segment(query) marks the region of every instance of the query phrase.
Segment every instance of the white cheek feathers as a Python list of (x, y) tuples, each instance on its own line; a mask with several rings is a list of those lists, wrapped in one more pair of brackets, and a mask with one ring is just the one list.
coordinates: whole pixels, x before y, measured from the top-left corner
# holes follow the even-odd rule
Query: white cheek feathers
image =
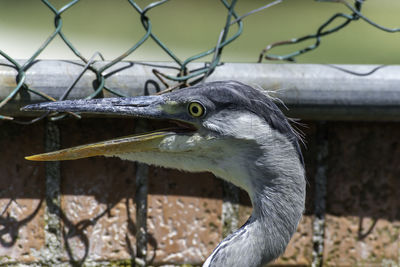
[(162, 142), (160, 142), (159, 148), (161, 152), (180, 152), (191, 151), (195, 148), (201, 148), (206, 141), (206, 139), (198, 134), (197, 133), (191, 136), (183, 135), (179, 135), (169, 136), (165, 138), (164, 138)]
[[(263, 119), (256, 115), (248, 112), (244, 113), (237, 111), (222, 110), (218, 113), (212, 116), (204, 123), (204, 127), (215, 131), (223, 134), (227, 136), (232, 136), (232, 137), (250, 140), (265, 139), (266, 136), (271, 136), (273, 132), (269, 125)], [(232, 123), (233, 120), (236, 123)]]

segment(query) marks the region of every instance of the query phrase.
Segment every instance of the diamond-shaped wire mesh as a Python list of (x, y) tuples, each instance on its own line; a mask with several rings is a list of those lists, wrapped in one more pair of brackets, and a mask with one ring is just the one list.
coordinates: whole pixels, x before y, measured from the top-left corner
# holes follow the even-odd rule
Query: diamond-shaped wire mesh
[[(58, 9), (48, 0), (40, 0), (54, 15), (54, 30), (34, 53), (31, 57), (21, 64), (0, 49), (0, 55), (5, 58), (10, 68), (14, 68), (17, 72), (16, 78), (16, 85), (9, 95), (0, 101), (0, 114), (2, 108), (19, 93), (26, 92), (38, 95), (45, 101), (53, 101), (65, 99), (81, 77), (87, 71), (93, 72), (96, 77), (94, 91), (85, 98), (101, 97), (101, 92), (105, 90), (116, 96), (124, 96), (124, 94), (113, 89), (107, 87), (105, 82), (107, 78), (105, 74), (107, 70), (133, 53), (148, 40), (153, 40), (161, 50), (165, 52), (176, 66), (166, 65), (158, 65), (153, 68), (153, 75), (165, 86), (167, 91), (192, 85), (205, 80), (221, 63), (221, 56), (223, 49), (237, 39), (243, 31), (243, 19), (248, 16), (284, 1), (278, 0), (271, 2), (245, 14), (239, 15), (235, 9), (238, 0), (220, 0), (221, 5), (226, 9), (225, 24), (214, 47), (184, 59), (179, 58), (153, 31), (151, 17), (148, 12), (153, 9), (160, 8), (169, 0), (154, 1), (143, 8), (134, 0), (127, 0), (133, 12), (139, 13), (140, 23), (136, 23), (134, 27), (143, 27), (145, 34), (138, 40), (134, 41), (129, 49), (111, 61), (98, 67), (92, 63), (104, 59), (100, 53), (96, 53), (90, 58), (85, 57), (63, 31), (63, 15), (68, 12), (74, 12), (70, 9), (82, 0), (73, 0)], [(41, 92), (30, 86), (26, 82), (27, 71), (34, 64), (38, 57), (58, 36), (64, 43), (82, 63), (82, 73), (72, 82), (70, 87), (65, 89), (64, 93), (56, 99)], [(318, 0), (322, 2), (335, 2), (342, 3), (350, 10), (350, 14), (337, 13), (329, 18), (312, 34), (301, 37), (269, 44), (260, 53), (258, 62), (265, 60), (277, 60), (294, 61), (297, 56), (316, 49), (320, 45), (322, 37), (336, 32), (347, 26), (354, 21), (362, 20), (383, 31), (390, 32), (399, 32), (400, 28), (390, 29), (377, 24), (360, 13), (365, 0), (355, 0), (352, 5), (345, 0)], [(313, 44), (284, 55), (274, 55), (269, 52), (276, 47), (301, 43), (309, 40), (314, 40)], [(11, 120), (17, 123), (28, 124), (38, 121), (49, 115), (47, 113), (29, 121), (21, 121), (8, 116), (0, 115), (0, 119)], [(195, 69), (190, 69), (189, 64), (195, 61), (201, 61), (211, 55), (212, 61), (204, 63), (203, 67)], [(175, 75), (167, 74), (162, 71), (167, 68), (176, 70)], [(54, 121), (67, 115), (58, 116), (53, 118)]]

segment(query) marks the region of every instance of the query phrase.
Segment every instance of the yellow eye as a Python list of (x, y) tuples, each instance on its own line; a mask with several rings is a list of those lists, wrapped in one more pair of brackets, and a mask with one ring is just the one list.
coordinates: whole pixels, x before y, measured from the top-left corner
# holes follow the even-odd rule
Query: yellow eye
[(191, 102), (188, 107), (189, 114), (194, 117), (200, 117), (204, 115), (205, 111), (205, 109), (203, 105), (198, 102)]

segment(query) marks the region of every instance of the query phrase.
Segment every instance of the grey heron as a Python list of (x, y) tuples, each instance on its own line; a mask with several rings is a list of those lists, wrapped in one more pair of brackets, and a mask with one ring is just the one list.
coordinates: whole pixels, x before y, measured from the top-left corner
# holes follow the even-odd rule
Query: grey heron
[(226, 267), (261, 266), (272, 261), (282, 254), (295, 231), (302, 216), (305, 202), (305, 189), (306, 185), (303, 158), (300, 149), (298, 136), (283, 114), (268, 96), (253, 87), (234, 81), (205, 83), (160, 95), (125, 98), (110, 98), (87, 100), (72, 100), (35, 104), (24, 107), (23, 110), (67, 111), (76, 112), (105, 113), (141, 117), (157, 120), (168, 120), (174, 126), (144, 134), (127, 136), (110, 140), (27, 157), (27, 159), (40, 161), (67, 160), (96, 156), (115, 156), (123, 159), (135, 161), (193, 172), (208, 171), (244, 189), (249, 195), (253, 208), (251, 216), (243, 226), (225, 238), (214, 250), (204, 263), (205, 267)]

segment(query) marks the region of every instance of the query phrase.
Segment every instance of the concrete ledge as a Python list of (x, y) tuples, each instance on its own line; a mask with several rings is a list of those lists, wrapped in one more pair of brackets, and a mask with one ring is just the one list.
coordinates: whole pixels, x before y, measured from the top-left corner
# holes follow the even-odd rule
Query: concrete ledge
[[(224, 80), (237, 80), (247, 84), (268, 90), (272, 96), (281, 99), (289, 109), (286, 113), (290, 116), (304, 119), (319, 120), (377, 120), (396, 121), (400, 120), (400, 66), (350, 65), (342, 65), (338, 66), (309, 64), (258, 64), (227, 63), (217, 68), (207, 81)], [(130, 96), (144, 95), (147, 83), (151, 95), (158, 88), (162, 90), (166, 88), (151, 71), (157, 69), (168, 75), (177, 75), (177, 70), (170, 68), (162, 68), (157, 66), (175, 67), (173, 63), (144, 63), (120, 62), (102, 74), (107, 77), (105, 85), (109, 88)], [(26, 72), (26, 82), (31, 88), (58, 99), (84, 68), (79, 61), (60, 61), (42, 60), (35, 63)], [(17, 94), (15, 98), (0, 110), (0, 115), (19, 116), (31, 116), (35, 113), (20, 112), (19, 108), (26, 104), (43, 101), (41, 97), (25, 91)], [(6, 98), (15, 87), (17, 71), (4, 60), (0, 60), (0, 99)], [(96, 75), (88, 69), (68, 96), (68, 99), (84, 98), (94, 92), (96, 81)], [(203, 68), (204, 63), (190, 64), (189, 69)], [(96, 62), (93, 67), (98, 68), (107, 62)], [(113, 97), (109, 92), (103, 91), (103, 97)]]

